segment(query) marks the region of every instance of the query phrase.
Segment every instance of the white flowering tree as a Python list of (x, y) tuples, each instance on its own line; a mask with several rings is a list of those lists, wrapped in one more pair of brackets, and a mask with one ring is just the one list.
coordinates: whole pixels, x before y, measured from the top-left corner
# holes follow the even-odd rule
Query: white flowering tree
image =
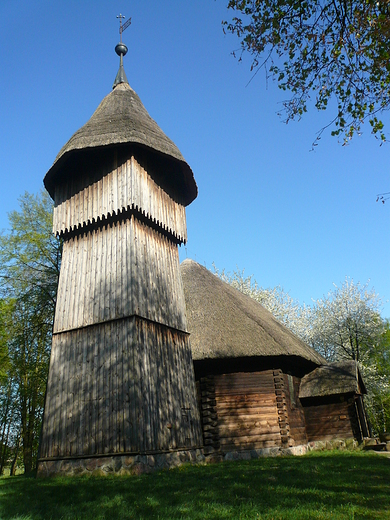
[(307, 316), (307, 328), (305, 340), (329, 361), (337, 361), (343, 359), (353, 359), (359, 363), (368, 392), (366, 402), (373, 430), (377, 432), (390, 430), (390, 338), (389, 323), (382, 319), (380, 313), (382, 302), (374, 290), (369, 288), (368, 284), (362, 285), (347, 278), (341, 286), (334, 286), (334, 290), (329, 292), (324, 298), (315, 301)]
[(310, 319), (308, 325), (307, 340), (311, 345), (330, 361), (344, 359), (353, 359), (363, 364), (369, 362), (385, 328), (384, 322), (380, 315), (381, 301), (373, 289), (369, 289), (368, 284), (362, 285), (347, 278), (341, 286), (334, 285), (334, 290), (329, 292), (327, 296), (314, 302), (310, 312)]

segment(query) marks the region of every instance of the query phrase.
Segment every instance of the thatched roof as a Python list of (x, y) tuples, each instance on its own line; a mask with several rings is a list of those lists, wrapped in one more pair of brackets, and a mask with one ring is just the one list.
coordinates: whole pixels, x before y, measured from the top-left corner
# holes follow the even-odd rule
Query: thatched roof
[(355, 393), (367, 393), (356, 361), (350, 360), (345, 360), (319, 367), (303, 377), (301, 381), (299, 393), (299, 398), (319, 397), (342, 394)]
[(327, 362), (318, 353), (308, 346), (274, 318), (272, 314), (256, 301), (227, 284), (204, 267), (191, 260), (185, 260), (181, 265), (181, 272), (183, 281), (187, 314), (187, 328), (190, 333), (192, 355), (194, 360), (250, 357), (279, 356), (295, 356), (319, 365)]
[(55, 160), (53, 165), (46, 174), (44, 181), (46, 187), (52, 197), (54, 196), (54, 189), (57, 179), (61, 178), (67, 158), (73, 154), (82, 154), (85, 150), (107, 148), (117, 145), (131, 144), (144, 147), (153, 153), (169, 159), (176, 170), (175, 177), (175, 183), (180, 182), (181, 193), (185, 206), (197, 197), (197, 187), (191, 170), (176, 146), (164, 133), (149, 115), (138, 96), (128, 83), (120, 83), (102, 101), (88, 122), (75, 133), (60, 151)]

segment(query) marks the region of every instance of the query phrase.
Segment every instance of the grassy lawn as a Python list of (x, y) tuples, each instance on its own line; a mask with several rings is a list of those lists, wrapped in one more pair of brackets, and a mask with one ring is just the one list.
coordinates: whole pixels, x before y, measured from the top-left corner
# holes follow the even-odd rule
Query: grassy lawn
[(82, 477), (39, 479), (20, 477), (0, 477), (0, 516), (1, 520), (98, 519), (260, 519), (390, 519), (390, 459), (379, 455), (359, 452), (330, 452), (324, 453), (314, 453), (300, 457), (288, 457), (268, 458), (249, 461), (227, 462), (205, 466), (187, 466), (149, 475), (134, 476)]

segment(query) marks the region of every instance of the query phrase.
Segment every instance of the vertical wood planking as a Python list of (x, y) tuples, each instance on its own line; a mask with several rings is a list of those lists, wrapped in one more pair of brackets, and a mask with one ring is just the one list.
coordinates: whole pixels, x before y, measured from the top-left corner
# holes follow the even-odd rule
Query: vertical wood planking
[(79, 225), (84, 226), (97, 221), (98, 217), (105, 218), (113, 214), (117, 215), (128, 206), (136, 208), (150, 220), (159, 224), (164, 229), (183, 241), (187, 241), (186, 227), (185, 208), (174, 200), (159, 186), (155, 182), (139, 164), (133, 156), (130, 161), (107, 173), (102, 167), (100, 179), (98, 173), (95, 180), (90, 178), (90, 184), (80, 189), (67, 200), (68, 191), (64, 186), (57, 186), (55, 196), (56, 200), (53, 219), (53, 229), (56, 234), (70, 232), (77, 229)]
[[(101, 453), (121, 453), (127, 451), (163, 450), (187, 447), (199, 443), (199, 423), (195, 395), (192, 391), (192, 379), (186, 368), (191, 358), (187, 336), (134, 317), (54, 336), (57, 347), (53, 356), (53, 368), (55, 367), (56, 353), (59, 353), (58, 365), (63, 368), (56, 379), (59, 386), (58, 394), (61, 398), (54, 408), (45, 438), (52, 439), (52, 431), (58, 438), (42, 444), (42, 456), (71, 456)], [(49, 381), (48, 392), (52, 393), (54, 387)]]
[(103, 326), (99, 326), (98, 329), (96, 345), (97, 343), (97, 387), (96, 385), (97, 393), (96, 397), (97, 405), (97, 421), (96, 444), (96, 448), (95, 453), (103, 453), (103, 418), (104, 380), (104, 330)]
[(130, 451), (135, 451), (137, 445), (136, 440), (139, 434), (138, 413), (139, 408), (138, 395), (137, 389), (139, 384), (136, 362), (137, 357), (136, 346), (137, 337), (135, 331), (135, 319), (130, 319), (128, 325), (128, 331), (127, 338), (129, 353), (129, 379), (130, 383), (129, 388), (129, 404), (130, 432), (129, 441)]
[(164, 237), (149, 229), (132, 218), (130, 223), (117, 223), (70, 240), (66, 245), (64, 256), (64, 267), (61, 274), (56, 316), (55, 332), (76, 328), (107, 320), (124, 317), (134, 313), (181, 330), (185, 329), (185, 311), (179, 267), (179, 262), (175, 247)]
[[(131, 157), (127, 162), (108, 171), (103, 169), (85, 178), (84, 185), (77, 179), (56, 188), (56, 205), (54, 211), (54, 229), (58, 234), (85, 226), (85, 232), (74, 237), (65, 237), (63, 257), (54, 330), (52, 367), (56, 376), (49, 379), (47, 405), (53, 412), (48, 420), (49, 430), (43, 433), (43, 456), (83, 455), (182, 448), (200, 441), (191, 353), (187, 336), (179, 330), (185, 330), (185, 309), (177, 247), (172, 235), (186, 241), (185, 210), (157, 185), (135, 158)], [(103, 219), (134, 208), (148, 219), (148, 224), (127, 213), (119, 220), (110, 224)], [(149, 227), (151, 221), (171, 234), (170, 238)], [(89, 230), (88, 224), (101, 221), (106, 224)], [(188, 409), (190, 420), (186, 420), (183, 408)]]

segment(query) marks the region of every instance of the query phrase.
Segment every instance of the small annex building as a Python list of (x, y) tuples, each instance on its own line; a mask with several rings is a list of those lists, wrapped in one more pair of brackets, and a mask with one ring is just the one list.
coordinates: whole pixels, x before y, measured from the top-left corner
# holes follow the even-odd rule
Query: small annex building
[(369, 434), (362, 396), (366, 391), (357, 364), (353, 361), (329, 365), (324, 358), (276, 320), (272, 314), (256, 301), (224, 282), (204, 267), (189, 259), (180, 264), (186, 304), (187, 317), (205, 448), (223, 452), (259, 449), (274, 447), (291, 447), (306, 444), (311, 441), (344, 438), (360, 439)]
[(319, 367), (302, 378), (299, 391), (299, 399), (302, 404), (304, 411), (308, 441), (327, 440), (337, 437), (347, 438), (353, 437), (358, 440), (371, 436), (370, 426), (368, 422), (363, 399), (363, 395), (367, 393), (358, 365), (354, 360), (345, 360)]

